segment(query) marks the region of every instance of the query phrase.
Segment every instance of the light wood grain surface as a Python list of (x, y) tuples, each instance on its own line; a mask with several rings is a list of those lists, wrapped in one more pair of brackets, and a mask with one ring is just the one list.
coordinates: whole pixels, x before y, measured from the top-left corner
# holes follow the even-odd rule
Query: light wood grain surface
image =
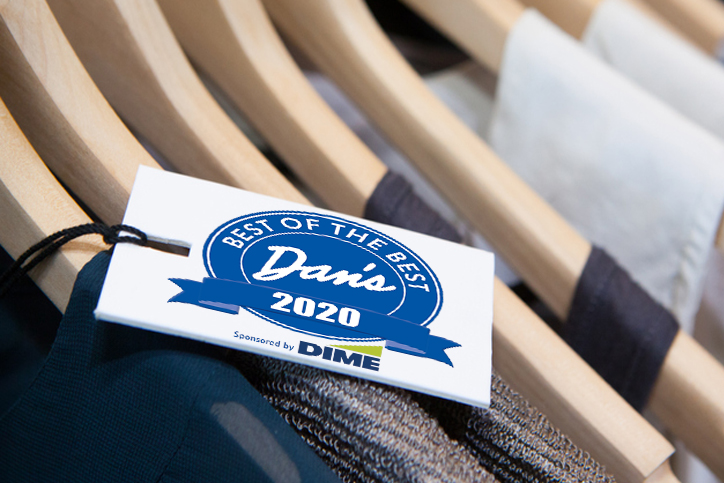
[(459, 0), (442, 2), (435, 0), (403, 0), (403, 2), (454, 41), (464, 50), (494, 73), (499, 73), (504, 53), (508, 35), (526, 8), (516, 0)]
[(158, 166), (139, 144), (123, 124), (93, 83), (68, 43), (46, 3), (41, 0), (3, 0), (0, 6), (0, 94), (21, 129), (48, 167), (103, 220), (110, 224), (119, 223), (122, 219), (138, 165)]
[(597, 6), (603, 0), (520, 0), (524, 5), (535, 8), (573, 37), (580, 39), (589, 22), (591, 16)]
[(724, 5), (718, 0), (640, 0), (646, 3), (693, 42), (706, 52), (712, 55), (716, 55), (724, 40)]
[(366, 202), (386, 171), (385, 167), (320, 98), (289, 55), (258, 0), (160, 0), (160, 5), (178, 39), (191, 59), (226, 93), (273, 148), (305, 183), (328, 205), (339, 211), (362, 217)]
[[(17, 258), (28, 248), (47, 236), (59, 230), (91, 221), (63, 189), (40, 159), (11, 116), (4, 103), (0, 101), (0, 189), (0, 243), (13, 258)], [(30, 276), (61, 312), (67, 304), (77, 274), (84, 264), (106, 247), (99, 237), (84, 237), (70, 242), (44, 262), (30, 272)]]
[(291, 185), (244, 136), (213, 99), (194, 72), (155, 2), (144, 0), (51, 0), (50, 4), (71, 44), (98, 87), (122, 117), (163, 154), (177, 169), (185, 174), (270, 195), (274, 193), (301, 203), (306, 202)]

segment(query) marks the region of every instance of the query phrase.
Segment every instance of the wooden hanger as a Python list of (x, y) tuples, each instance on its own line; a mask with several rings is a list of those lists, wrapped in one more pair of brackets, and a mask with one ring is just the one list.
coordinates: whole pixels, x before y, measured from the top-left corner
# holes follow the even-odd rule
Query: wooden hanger
[[(677, 35), (684, 35), (710, 55), (716, 55), (724, 40), (724, 6), (717, 0), (627, 0)], [(581, 38), (595, 9), (604, 0), (520, 0), (523, 4), (537, 9), (569, 34), (576, 38)]]
[(581, 38), (595, 9), (602, 0), (520, 0), (524, 5), (535, 8), (570, 35), (577, 39)]
[(160, 0), (159, 4), (179, 41), (193, 62), (208, 75), (230, 98), (274, 149), (306, 184), (328, 205), (339, 211), (358, 216), (363, 216), (365, 204), (387, 169), (361, 141), (354, 135), (317, 94), (289, 55), (258, 0)]
[[(469, 0), (450, 2), (441, 2), (434, 0), (401, 0), (409, 7), (464, 48), (466, 52), (493, 72), (499, 73), (508, 36), (510, 32), (526, 8), (516, 0)], [(448, 26), (456, 26), (452, 32)]]
[(119, 223), (122, 219), (138, 165), (158, 166), (123, 125), (90, 79), (64, 37), (47, 5), (42, 1), (9, 0), (0, 5), (0, 76), (0, 95), (25, 135), (51, 170), (104, 221), (110, 224)]
[[(0, 4), (0, 20), (4, 28), (0, 30), (0, 95), (10, 100), (9, 104), (25, 133), (57, 176), (101, 219), (110, 224), (121, 222), (138, 165), (159, 167), (128, 131), (93, 83), (68, 43), (46, 3), (41, 0), (15, 0)], [(52, 232), (89, 221), (88, 217), (63, 200), (67, 195), (55, 184), (44, 181), (43, 173), (21, 178), (12, 177), (25, 172), (18, 168), (17, 173), (3, 174), (7, 193), (16, 203), (0, 213), (4, 236), (0, 241), (13, 256), (18, 256), (22, 251)], [(34, 276), (51, 300), (61, 309), (65, 306), (78, 270), (98, 249), (93, 243), (81, 240), (70, 243), (65, 250), (69, 254), (58, 257), (45, 268), (35, 269)], [(32, 155), (11, 134), (2, 152), (18, 157), (18, 163)], [(286, 184), (286, 180), (277, 184), (266, 181), (257, 188), (275, 189)], [(281, 193), (292, 189), (290, 197), (297, 201), (306, 202), (293, 188), (280, 188)], [(46, 201), (55, 211), (39, 211)], [(16, 178), (24, 183), (18, 186)]]
[(711, 55), (717, 55), (724, 41), (724, 5), (717, 0), (642, 0), (685, 35), (694, 43)]
[[(548, 328), (540, 322), (532, 328), (529, 320), (538, 320), (506, 287), (497, 283), (496, 319), (505, 321), (496, 323), (495, 335), (496, 351), (496, 364), (510, 380), (517, 381), (527, 389), (526, 393), (537, 395), (538, 406), (552, 414), (555, 420), (565, 420), (574, 431), (572, 435), (586, 447), (595, 447), (601, 455), (615, 455), (606, 459), (618, 463), (612, 467), (624, 475), (638, 475), (640, 479), (657, 471), (665, 475), (666, 462), (672, 448), (616, 395)], [(62, 41), (57, 25), (46, 20), (40, 33), (36, 33), (37, 25), (24, 25), (25, 31), (34, 32), (46, 49), (47, 57), (58, 58), (67, 55), (68, 45)], [(58, 143), (69, 143), (78, 136), (69, 127), (56, 136)], [(75, 76), (59, 71), (50, 79), (66, 89), (71, 88), (62, 81)], [(41, 89), (36, 89), (42, 97), (36, 99), (26, 96), (24, 102), (41, 104), (52, 98)], [(77, 60), (63, 64), (68, 69), (82, 70)], [(6, 71), (1, 64), (2, 76), (9, 79), (17, 78), (12, 70)], [(645, 457), (623, 458), (627, 454), (642, 455), (639, 445), (645, 448)], [(31, 83), (35, 74), (30, 68), (23, 78)], [(114, 146), (98, 131), (99, 143)], [(78, 168), (77, 176), (86, 176), (85, 168)], [(82, 95), (97, 95), (97, 91), (89, 89)], [(37, 117), (39, 123), (49, 121), (41, 115)], [(36, 17), (24, 16), (25, 21)], [(36, 5), (35, 11), (44, 11)], [(117, 163), (127, 162), (120, 158)]]
[(156, 2), (141, 0), (130, 1), (112, 0), (50, 0), (49, 4), (75, 51), (102, 92), (123, 118), (162, 153), (176, 167), (185, 174), (267, 194), (275, 193), (299, 202), (306, 202), (293, 187), (258, 151), (243, 135), (213, 99), (196, 75), (173, 35)]
[(294, 5), (286, 0), (268, 0), (263, 3), (274, 20), (309, 57), (350, 95), (440, 190), (462, 214), (478, 227), (520, 274), (528, 274), (527, 282), (541, 294), (557, 315), (564, 319), (571, 302), (573, 291), (590, 252), (590, 244), (579, 236), (575, 230), (507, 167), (492, 150), (431, 94), (422, 80), (401, 57), (381, 31), (364, 5), (353, 0), (329, 1), (311, 0)]
[[(293, 2), (284, 0), (264, 0), (272, 17), (297, 45), (345, 90), (417, 165), (515, 268), (560, 318), (565, 319), (570, 301), (591, 245), (584, 240), (494, 156), (481, 141), (439, 103), (386, 39), (362, 3), (351, 0)], [(670, 427), (677, 427), (680, 435), (691, 442), (718, 441), (718, 419), (700, 415), (722, 415), (724, 384), (711, 384), (712, 379), (724, 381), (724, 370), (685, 334), (678, 334), (663, 368), (653, 398), (663, 397), (661, 388), (674, 384), (681, 369), (672, 363), (683, 353), (700, 360), (708, 369), (692, 371), (689, 384), (698, 396), (696, 404), (687, 408), (697, 417), (697, 424), (685, 429), (676, 421), (666, 421)], [(688, 402), (681, 395), (652, 403), (652, 407), (660, 409), (662, 403), (683, 409)], [(609, 468), (618, 468), (620, 463), (606, 455), (600, 457)], [(630, 454), (620, 457), (635, 460), (638, 456)]]
[[(13, 119), (0, 98), (0, 228), (0, 243), (13, 258), (17, 258), (28, 248), (47, 236), (59, 230), (91, 221), (59, 184), (38, 156)], [(97, 238), (86, 237), (69, 242), (42, 264), (29, 273), (32, 278), (59, 310), (63, 311), (68, 302), (73, 284), (80, 269), (96, 254), (105, 248), (104, 244)]]
[[(508, 34), (524, 11), (524, 7), (516, 0), (454, 0), (442, 3), (435, 0), (401, 0), (447, 36), (472, 57), (494, 73), (498, 75)], [(563, 29), (580, 31), (578, 38), (582, 34), (594, 9), (601, 0), (522, 0), (527, 4), (539, 9)], [(724, 215), (722, 215), (714, 242), (714, 248), (724, 255)], [(505, 21), (499, 21), (493, 28), (491, 19), (502, 19), (505, 13)], [(566, 15), (568, 11), (580, 13), (580, 15)], [(572, 28), (575, 19), (576, 29)]]

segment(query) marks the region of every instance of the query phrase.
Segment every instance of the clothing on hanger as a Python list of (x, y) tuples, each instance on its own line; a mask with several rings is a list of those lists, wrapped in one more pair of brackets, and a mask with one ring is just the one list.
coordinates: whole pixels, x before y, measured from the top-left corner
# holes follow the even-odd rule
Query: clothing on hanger
[[(546, 481), (564, 478), (574, 481), (613, 481), (603, 468), (552, 427), (538, 411), (532, 408), (517, 394), (513, 398), (498, 375), (494, 379), (494, 389), (503, 408), (496, 408), (494, 418), (478, 412), (468, 416), (469, 406), (429, 398), (428, 403), (457, 411), (470, 419), (470, 430), (462, 447), (450, 441), (440, 427), (417, 405), (413, 393), (375, 383), (269, 358), (239, 352), (233, 355), (242, 371), (330, 466), (346, 481), (494, 481), (480, 470), (468, 452), (472, 452), (484, 467), (491, 469), (501, 481), (537, 480)], [(401, 176), (388, 171), (368, 202), (365, 212), (368, 219), (455, 241), (461, 240), (455, 229), (424, 203)], [(374, 454), (362, 459), (358, 455), (371, 453), (371, 448), (379, 448)]]
[[(400, 175), (410, 184), (414, 193), (453, 227), (460, 234), (463, 243), (483, 250), (493, 251), (489, 243), (465, 221), (461, 215), (449, 204), (403, 154), (389, 143), (350, 100), (347, 96), (326, 77), (318, 72), (308, 71), (304, 73), (316, 91), (333, 110), (391, 171)], [(502, 259), (496, 258), (495, 275), (509, 285), (513, 285), (519, 282), (519, 278)], [(468, 99), (457, 99), (460, 107), (468, 106), (470, 114), (465, 120), (469, 125), (474, 120), (477, 113), (486, 111), (467, 104), (482, 99), (478, 94)], [(461, 115), (460, 110), (455, 109), (456, 114)], [(367, 210), (371, 209), (368, 202)]]
[(588, 54), (537, 12), (528, 10), (510, 35), (496, 94), (496, 104), (489, 134), (491, 146), (515, 171), (586, 237), (609, 251), (654, 298), (672, 311), (684, 328), (690, 332), (700, 300), (706, 266), (724, 206), (724, 145), (715, 137), (618, 75)]
[(249, 481), (288, 482), (339, 481), (236, 370), (221, 360), (219, 348), (204, 343), (95, 320), (93, 314), (110, 259), (110, 252), (101, 252), (82, 269), (50, 353), (29, 388), (0, 419), (0, 473), (7, 482), (48, 481)]
[(385, 220), (384, 223), (433, 236), (457, 243), (462, 242), (462, 236), (436, 212), (432, 209), (415, 193), (411, 184), (402, 176), (389, 170), (376, 187), (366, 205), (364, 217), (373, 220)]
[[(487, 410), (481, 410), (465, 405), (421, 395), (414, 396), (441, 422), (450, 435), (465, 445), (500, 481), (614, 481), (612, 476), (605, 474), (605, 470), (586, 453), (578, 448), (549, 423), (544, 416), (508, 387), (498, 374), (493, 373), (491, 392), (491, 407)], [(393, 186), (398, 192), (410, 193), (397, 199), (403, 199), (413, 197), (411, 185), (397, 175), (387, 175), (382, 181), (370, 200), (366, 212), (373, 221), (389, 224), (404, 222), (407, 228), (440, 237), (455, 231), (443, 220), (425, 214), (430, 212), (422, 200), (416, 201), (416, 206), (425, 206), (425, 211), (419, 211), (417, 215), (411, 210), (401, 213), (397, 210), (376, 208), (377, 203), (386, 197), (380, 195)], [(420, 224), (413, 221), (424, 217), (435, 222)], [(260, 389), (265, 395), (270, 389)]]
[[(27, 276), (15, 283), (12, 295), (0, 298), (0, 415), (4, 413), (30, 385), (41, 365), (54, 339), (60, 319), (62, 315)], [(0, 274), (4, 272), (14, 261), (1, 246), (0, 248)]]
[(580, 40), (588, 51), (636, 83), (698, 124), (724, 139), (724, 103), (717, 101), (724, 98), (724, 68), (709, 56), (645, 14), (625, 0), (605, 0), (597, 6)]
[[(577, 293), (572, 305), (578, 308), (565, 327), (569, 336), (574, 326), (578, 337), (573, 346), (585, 359), (594, 347), (602, 342), (602, 338), (597, 336), (590, 339), (583, 335), (581, 326), (588, 321), (586, 310), (595, 305), (607, 303), (613, 305), (616, 316), (607, 315), (611, 322), (618, 324), (617, 316), (621, 313), (631, 316), (642, 307), (653, 311), (670, 323), (663, 325), (668, 328), (663, 334), (654, 330), (660, 325), (643, 326), (639, 330), (647, 330), (660, 337), (661, 343), (656, 347), (648, 345), (654, 341), (650, 336), (645, 345), (636, 334), (620, 332), (607, 340), (612, 343), (621, 342), (621, 356), (626, 349), (625, 339), (630, 342), (628, 350), (645, 352), (652, 349), (655, 355), (647, 360), (629, 352), (625, 357), (611, 357), (610, 347), (604, 347), (604, 354), (598, 354), (598, 363), (592, 366), (638, 410), (642, 409), (650, 392), (662, 360), (679, 327), (669, 313), (655, 302), (636, 285), (620, 267), (607, 264), (605, 268), (616, 273), (619, 281), (623, 280), (625, 287), (612, 283), (612, 276), (602, 266), (591, 262), (601, 258), (601, 250), (595, 247), (588, 262), (588, 270), (584, 270)], [(486, 124), (487, 120), (478, 115), (492, 107), (492, 99), (480, 95), (479, 91), (471, 82), (485, 82), (486, 76), (469, 64), (454, 70), (455, 75), (433, 75), (428, 82), (429, 87), (448, 102), (456, 105), (450, 107), (471, 124)], [(314, 84), (326, 99), (365, 141), (375, 137), (369, 135), (368, 131), (374, 132), (354, 108), (328, 81), (317, 74), (310, 74)], [(455, 216), (451, 208), (427, 186), (425, 182), (409, 163), (382, 140), (370, 144), (385, 162), (400, 164), (407, 175), (412, 171), (412, 180), (423, 183), (421, 193), (427, 203), (432, 200), (436, 208), (442, 204), (443, 209)], [(609, 291), (602, 293), (580, 289), (589, 285), (609, 287)], [(631, 303), (624, 307), (621, 300), (611, 297), (611, 291), (617, 291), (618, 295), (628, 296)], [(634, 321), (639, 321), (640, 312), (633, 317)], [(496, 271), (503, 262), (496, 260)], [(490, 99), (488, 106), (484, 106), (486, 99)], [(399, 192), (407, 189), (400, 185)], [(600, 327), (612, 327), (601, 323)], [(625, 331), (632, 327), (620, 327)], [(608, 256), (604, 258), (615, 264)], [(611, 378), (621, 379), (618, 383)], [(586, 342), (595, 344), (586, 346)]]

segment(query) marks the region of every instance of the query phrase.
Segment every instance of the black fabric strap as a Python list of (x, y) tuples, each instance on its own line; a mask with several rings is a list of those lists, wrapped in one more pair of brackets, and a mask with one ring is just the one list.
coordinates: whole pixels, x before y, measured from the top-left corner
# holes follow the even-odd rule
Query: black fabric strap
[(577, 286), (568, 319), (561, 332), (562, 338), (623, 397), (639, 412), (645, 407), (666, 355), (678, 331), (678, 324), (671, 314), (654, 300), (602, 249), (593, 247)]
[[(113, 245), (117, 243), (131, 243), (141, 245), (145, 245), (148, 241), (146, 234), (136, 228), (121, 224), (110, 226), (100, 223), (90, 223), (65, 229), (52, 234), (34, 245), (24, 252), (0, 277), (0, 297), (2, 297), (13, 284), (58, 249), (73, 239), (89, 234), (101, 234), (106, 244)], [(121, 232), (128, 232), (134, 236), (121, 236)]]
[(366, 206), (364, 216), (367, 219), (403, 228), (458, 243), (462, 241), (462, 237), (453, 226), (445, 220), (414, 193), (412, 186), (401, 176), (389, 170), (375, 189)]

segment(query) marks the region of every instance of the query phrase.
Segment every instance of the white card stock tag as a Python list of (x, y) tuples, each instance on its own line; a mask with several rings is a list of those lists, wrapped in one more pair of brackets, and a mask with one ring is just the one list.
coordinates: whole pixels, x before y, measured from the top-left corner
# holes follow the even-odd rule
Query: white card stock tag
[(144, 231), (152, 239), (190, 247), (188, 257), (128, 244), (116, 245), (95, 315), (100, 319), (186, 337), (356, 376), (482, 407), (488, 406), (490, 394), (493, 281), (494, 259), (490, 253), (389, 226), (154, 169), (140, 167), (123, 223)]

